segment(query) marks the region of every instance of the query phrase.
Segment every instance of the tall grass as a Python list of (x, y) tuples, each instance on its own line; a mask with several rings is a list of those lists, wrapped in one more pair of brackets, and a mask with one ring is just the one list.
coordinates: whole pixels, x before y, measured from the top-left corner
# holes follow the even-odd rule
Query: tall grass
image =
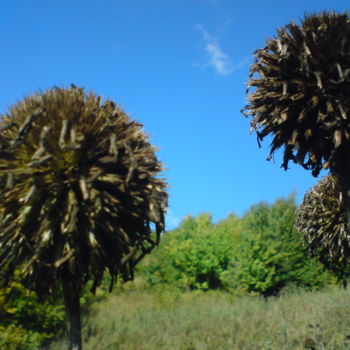
[[(105, 300), (93, 304), (85, 320), (84, 328), (85, 350), (189, 350), (230, 350), (234, 349), (250, 350), (317, 349), (338, 350), (350, 349), (350, 291), (334, 289), (321, 292), (298, 292), (285, 294), (277, 298), (264, 299), (257, 297), (236, 297), (220, 292), (197, 292), (179, 293), (171, 291), (130, 291), (113, 295)], [(50, 350), (57, 350), (65, 347), (59, 342), (50, 347)]]

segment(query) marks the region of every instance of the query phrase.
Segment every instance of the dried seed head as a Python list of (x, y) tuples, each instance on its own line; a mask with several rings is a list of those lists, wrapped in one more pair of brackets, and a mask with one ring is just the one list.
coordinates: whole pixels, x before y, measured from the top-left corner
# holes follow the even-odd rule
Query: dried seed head
[(347, 229), (347, 222), (343, 203), (337, 178), (331, 175), (328, 175), (320, 180), (304, 197), (303, 201), (297, 211), (297, 215), (296, 228), (303, 234), (306, 244), (311, 252), (318, 256), (325, 257), (329, 256), (336, 260), (342, 259), (350, 260), (350, 235)]
[[(10, 275), (15, 267), (23, 266), (24, 282), (40, 294), (44, 294), (53, 289), (63, 270), (68, 268), (78, 281), (86, 281), (92, 279), (96, 288), (106, 269), (112, 274), (112, 282), (119, 272), (125, 280), (132, 278), (135, 264), (158, 243), (160, 234), (164, 228), (164, 215), (167, 204), (166, 183), (160, 177), (162, 166), (155, 154), (155, 148), (151, 145), (140, 124), (132, 121), (123, 110), (110, 101), (101, 104), (101, 98), (92, 93), (85, 94), (84, 89), (73, 87), (69, 89), (56, 88), (30, 96), (13, 106), (0, 120), (0, 223), (0, 267)], [(12, 219), (6, 220), (10, 214)]]
[[(350, 87), (350, 18), (348, 13), (323, 12), (318, 14), (308, 15), (302, 20), (300, 26), (293, 22), (278, 30), (276, 38), (267, 40), (266, 47), (255, 52), (255, 62), (252, 64), (248, 86), (254, 89), (248, 97), (249, 104), (242, 110), (245, 115), (252, 117), (251, 128), (257, 132), (259, 142), (268, 135), (272, 136), (270, 160), (272, 154), (279, 148), (284, 148), (284, 159), (281, 167), (287, 170), (289, 161), (295, 162), (312, 171), (313, 175), (317, 176), (325, 163), (329, 161), (330, 170), (334, 168), (333, 155), (342, 148), (348, 148), (350, 144), (350, 101), (348, 95)], [(311, 159), (310, 154), (316, 155)]]

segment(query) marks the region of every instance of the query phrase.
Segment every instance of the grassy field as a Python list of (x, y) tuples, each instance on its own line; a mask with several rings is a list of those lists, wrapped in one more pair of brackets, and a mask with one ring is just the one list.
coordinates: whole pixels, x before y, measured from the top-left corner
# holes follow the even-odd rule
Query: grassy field
[[(171, 291), (134, 291), (120, 292), (93, 304), (88, 315), (84, 316), (83, 338), (84, 337), (84, 350), (161, 350), (165, 349), (192, 350), (230, 350), (234, 349), (251, 350), (315, 349), (340, 350), (350, 349), (350, 291), (337, 289), (320, 292), (301, 292), (287, 293), (277, 298), (263, 299), (259, 297), (234, 297), (228, 294), (217, 292), (201, 292), (175, 293)], [(50, 346), (50, 350), (57, 350), (65, 347), (59, 342)]]

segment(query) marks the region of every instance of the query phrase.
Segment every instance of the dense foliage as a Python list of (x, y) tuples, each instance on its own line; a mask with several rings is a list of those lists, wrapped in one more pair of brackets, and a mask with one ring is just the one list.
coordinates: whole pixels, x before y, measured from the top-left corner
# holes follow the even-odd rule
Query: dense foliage
[(6, 289), (0, 279), (0, 349), (5, 350), (34, 350), (50, 341), (53, 337), (57, 336), (58, 330), (62, 328), (64, 317), (64, 313), (63, 304), (57, 296), (57, 292), (45, 302), (39, 300), (35, 293), (31, 292), (18, 282), (12, 282)]
[(151, 285), (162, 284), (170, 284), (181, 288), (198, 289), (208, 289), (222, 287), (222, 280), (221, 275), (228, 267), (232, 255), (235, 248), (235, 238), (238, 234), (239, 219), (232, 215), (223, 224), (213, 225), (210, 214), (201, 214), (196, 218), (189, 216), (184, 219), (179, 228), (172, 232), (167, 233), (163, 239), (162, 246), (157, 249), (152, 256), (147, 258), (140, 268), (140, 272)]
[(217, 288), (222, 288), (237, 294), (261, 294), (266, 296), (277, 294), (283, 288), (287, 286), (293, 286), (311, 289), (317, 289), (336, 282), (336, 276), (330, 272), (316, 259), (309, 257), (303, 245), (303, 241), (301, 236), (294, 227), (296, 212), (295, 197), (291, 196), (287, 199), (279, 199), (272, 205), (261, 203), (254, 206), (241, 218), (231, 215), (217, 224), (213, 224), (209, 214), (201, 214), (197, 218), (190, 216), (184, 219), (179, 228), (166, 234), (163, 240), (163, 244), (140, 266), (140, 272), (151, 285), (169, 284), (184, 289), (200, 289), (205, 290)]
[(242, 219), (242, 229), (237, 254), (232, 259), (228, 270), (225, 274), (228, 281), (227, 287), (238, 291), (262, 294), (266, 296), (277, 294), (286, 286), (293, 286), (311, 289), (317, 289), (329, 283), (333, 283), (334, 279), (317, 260), (310, 258), (305, 250), (301, 236), (294, 228), (296, 209), (293, 195), (286, 199), (279, 199), (272, 205), (261, 203), (252, 207), (248, 213)]

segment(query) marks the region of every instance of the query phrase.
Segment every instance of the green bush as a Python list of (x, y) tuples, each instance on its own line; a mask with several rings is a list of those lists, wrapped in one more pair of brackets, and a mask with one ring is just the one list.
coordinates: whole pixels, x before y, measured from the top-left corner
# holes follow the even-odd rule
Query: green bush
[[(39, 300), (36, 294), (26, 288), (20, 282), (12, 282), (6, 289), (0, 278), (0, 350), (36, 350), (40, 347), (47, 345), (64, 331), (64, 323), (65, 315), (62, 295), (64, 294), (59, 286), (50, 297), (44, 300)], [(91, 304), (92, 300), (101, 300), (105, 298), (108, 293), (109, 286), (109, 282), (106, 278), (97, 292), (97, 299), (90, 291), (92, 282), (86, 285), (80, 298), (82, 308), (83, 312), (88, 310), (87, 306)]]
[[(65, 317), (63, 301), (63, 293), (62, 288), (58, 286), (54, 291), (51, 296), (44, 300), (40, 300), (35, 293), (29, 290), (19, 283), (20, 277), (18, 272), (16, 272), (16, 281), (11, 283), (8, 287), (4, 288), (4, 281), (0, 278), (0, 350), (35, 350), (50, 343), (64, 331), (64, 321)], [(108, 293), (110, 282), (106, 277), (98, 289), (95, 296), (90, 292), (92, 281), (85, 286), (80, 298), (83, 313), (88, 311), (88, 307), (93, 300), (101, 300), (105, 298)]]
[(17, 282), (12, 282), (9, 287), (4, 288), (0, 280), (0, 349), (37, 349), (38, 346), (46, 344), (56, 335), (58, 330), (62, 328), (64, 318), (63, 307), (57, 295), (44, 302), (39, 300), (34, 292), (30, 292), (21, 284)]
[(6, 327), (0, 326), (0, 350), (37, 350), (42, 343), (42, 338), (40, 334), (36, 332), (26, 330), (21, 326), (10, 325)]

